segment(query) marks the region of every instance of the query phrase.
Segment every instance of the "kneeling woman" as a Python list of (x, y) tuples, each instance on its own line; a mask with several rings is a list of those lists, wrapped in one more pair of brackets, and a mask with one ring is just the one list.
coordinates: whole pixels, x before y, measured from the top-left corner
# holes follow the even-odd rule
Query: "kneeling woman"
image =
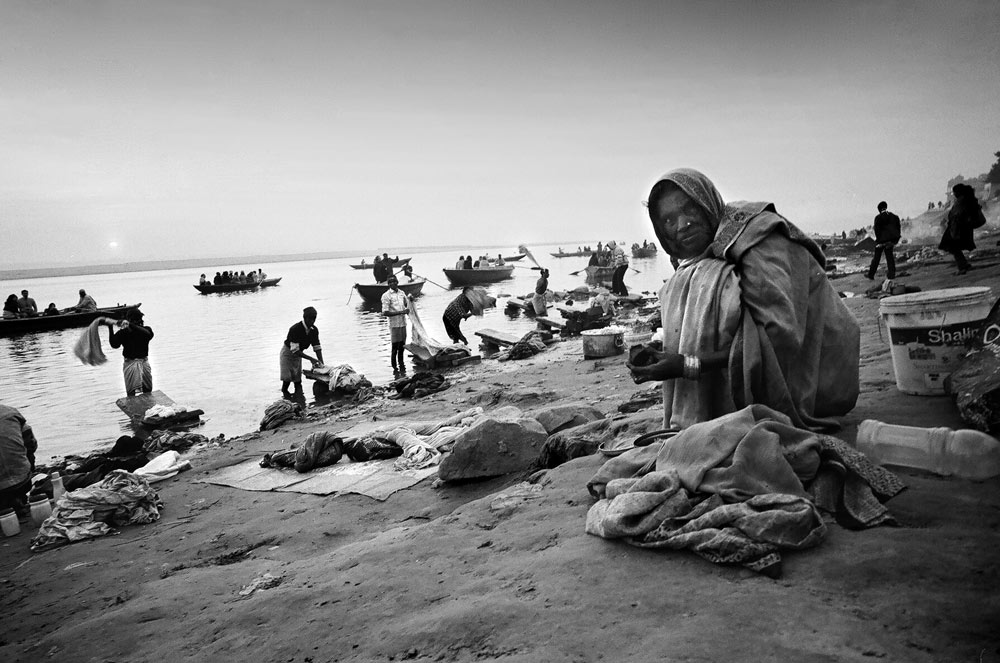
[(682, 168), (668, 173), (653, 186), (648, 199), (649, 214), (661, 246), (680, 263), (677, 271), (660, 290), (663, 350), (649, 353), (649, 365), (628, 364), (635, 382), (663, 381), (664, 426), (682, 428), (755, 404), (764, 404), (789, 416), (797, 427), (821, 430), (839, 427), (830, 417), (845, 414), (855, 406), (859, 391), (859, 325), (825, 276), (825, 256), (816, 244), (766, 202), (726, 204), (712, 182), (702, 172)]

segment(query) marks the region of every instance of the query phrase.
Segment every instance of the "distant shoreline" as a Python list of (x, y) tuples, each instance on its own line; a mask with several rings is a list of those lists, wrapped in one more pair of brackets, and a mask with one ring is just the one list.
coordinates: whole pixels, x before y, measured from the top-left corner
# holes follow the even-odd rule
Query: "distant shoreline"
[[(208, 272), (213, 272), (233, 266), (254, 266), (262, 264), (357, 257), (370, 261), (375, 254), (374, 250), (356, 250), (350, 251), (315, 252), (311, 253), (268, 255), (256, 255), (232, 257), (216, 257), (151, 261), (139, 261), (113, 264), (51, 266), (35, 268), (21, 268), (0, 270), (0, 280), (9, 280), (147, 271), (185, 269), (195, 269)], [(381, 250), (392, 255), (424, 253), (468, 249), (469, 245), (452, 245), (439, 247), (397, 247)], [(504, 249), (508, 245), (482, 246), (481, 249)]]

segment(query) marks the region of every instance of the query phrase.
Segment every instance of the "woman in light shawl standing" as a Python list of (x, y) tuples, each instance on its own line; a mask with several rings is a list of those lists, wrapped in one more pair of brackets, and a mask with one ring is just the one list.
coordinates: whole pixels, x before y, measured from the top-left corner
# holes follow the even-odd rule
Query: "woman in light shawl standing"
[(859, 325), (826, 279), (824, 255), (817, 245), (777, 212), (770, 202), (726, 204), (712, 182), (696, 169), (677, 169), (666, 174), (653, 186), (648, 199), (649, 215), (661, 246), (679, 261), (679, 268), (660, 291), (663, 346), (650, 365), (628, 365), (636, 382), (662, 380), (665, 426), (683, 428), (759, 402), (788, 415), (798, 428), (834, 429), (839, 425), (828, 417), (842, 415), (854, 408), (859, 391), (858, 371), (860, 338)]

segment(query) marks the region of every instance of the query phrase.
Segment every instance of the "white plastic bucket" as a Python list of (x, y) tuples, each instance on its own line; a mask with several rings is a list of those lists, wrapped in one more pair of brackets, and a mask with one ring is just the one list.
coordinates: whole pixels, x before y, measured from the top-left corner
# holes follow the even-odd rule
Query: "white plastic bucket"
[(989, 287), (964, 287), (929, 291), (886, 297), (881, 300), (879, 311), (888, 329), (897, 388), (904, 393), (929, 396), (946, 395), (944, 381), (965, 353), (966, 342), (974, 337), (992, 307), (992, 295)]
[(608, 327), (602, 329), (586, 330), (581, 332), (583, 339), (583, 350), (584, 358), (596, 358), (612, 356), (623, 353), (625, 348), (624, 337), (624, 329), (617, 327)]

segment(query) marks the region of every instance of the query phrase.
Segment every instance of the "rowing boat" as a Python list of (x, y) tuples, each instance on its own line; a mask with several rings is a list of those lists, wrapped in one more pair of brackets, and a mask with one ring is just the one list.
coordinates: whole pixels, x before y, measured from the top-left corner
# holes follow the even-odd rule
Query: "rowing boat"
[(459, 286), (474, 285), (494, 282), (510, 278), (514, 268), (513, 264), (486, 268), (474, 269), (442, 269), (446, 276), (453, 286)]
[(513, 262), (518, 261), (524, 258), (527, 254), (519, 254), (511, 256), (504, 256), (504, 262)]
[(638, 245), (636, 242), (631, 248), (632, 257), (637, 259), (655, 257), (657, 254), (657, 249), (655, 244), (650, 244), (645, 247)]
[(195, 284), (193, 287), (203, 294), (220, 293), (226, 293), (258, 290), (256, 289), (274, 286), (278, 284), (282, 277), (269, 278), (259, 282), (245, 283), (215, 284)]
[(611, 281), (615, 270), (615, 266), (604, 266), (592, 265), (585, 268), (586, 276), (586, 280), (591, 282), (598, 281)]
[(585, 251), (563, 252), (554, 252), (550, 253), (550, 255), (557, 258), (570, 257), (588, 257), (597, 251), (587, 250)]
[(117, 319), (123, 318), (126, 310), (130, 308), (138, 308), (141, 304), (119, 306), (100, 308), (94, 311), (66, 313), (49, 316), (40, 315), (35, 317), (7, 319), (0, 320), (0, 337), (12, 336), (22, 334), (86, 326), (99, 317), (107, 317)]
[[(358, 264), (349, 264), (354, 269), (366, 269), (370, 270), (374, 269), (375, 263), (366, 263), (365, 262)], [(393, 267), (400, 267), (409, 263), (412, 258), (408, 257), (406, 258), (402, 258), (395, 260), (392, 264)]]
[[(380, 302), (382, 296), (389, 288), (388, 283), (368, 284), (355, 283), (354, 287), (365, 302)], [(398, 284), (399, 290), (406, 294), (414, 297), (420, 295), (425, 282), (424, 278), (410, 282), (402, 282)]]

